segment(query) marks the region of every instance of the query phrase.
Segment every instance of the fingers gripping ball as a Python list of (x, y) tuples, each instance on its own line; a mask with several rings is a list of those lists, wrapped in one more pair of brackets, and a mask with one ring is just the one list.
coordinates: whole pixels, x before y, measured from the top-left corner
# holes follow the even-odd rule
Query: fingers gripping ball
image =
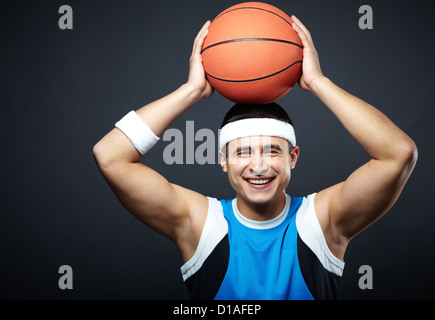
[(252, 103), (262, 104), (271, 102), (280, 98), (290, 91), (301, 75), (303, 48), (299, 37), (292, 27), (293, 22), (289, 16), (279, 9), (271, 5), (259, 2), (247, 2), (230, 7), (218, 15), (212, 22), (202, 48), (202, 59), (208, 81), (221, 95), (234, 102), (243, 104)]

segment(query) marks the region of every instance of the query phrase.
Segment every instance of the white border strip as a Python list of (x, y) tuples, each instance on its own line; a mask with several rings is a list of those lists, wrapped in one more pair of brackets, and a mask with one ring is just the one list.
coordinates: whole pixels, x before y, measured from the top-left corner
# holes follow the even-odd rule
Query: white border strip
[(159, 137), (156, 136), (148, 126), (140, 117), (133, 109), (114, 125), (122, 131), (138, 151), (142, 156), (149, 151), (159, 140)]
[(293, 147), (296, 146), (296, 138), (293, 126), (286, 122), (269, 118), (250, 118), (248, 119), (244, 119), (228, 123), (220, 130), (219, 149), (221, 150), (225, 147), (227, 143), (238, 138), (252, 136), (271, 136), (283, 138), (289, 141)]
[(299, 235), (304, 243), (310, 248), (320, 261), (325, 269), (341, 277), (342, 275), (345, 263), (332, 254), (328, 246), (316, 214), (314, 204), (314, 200), (316, 193), (315, 193), (305, 197), (296, 217), (296, 224)]
[(222, 205), (217, 199), (208, 197), (209, 201), (209, 207), (205, 224), (204, 225), (198, 245), (194, 254), (180, 269), (184, 281), (185, 281), (200, 269), (207, 258), (228, 232), (228, 224), (224, 217)]
[(280, 225), (286, 218), (288, 214), (291, 202), (291, 197), (286, 194), (286, 199), (285, 206), (281, 213), (276, 217), (270, 220), (262, 221), (252, 220), (245, 217), (240, 213), (237, 207), (237, 197), (232, 202), (233, 211), (235, 216), (240, 223), (247, 227), (255, 229), (268, 229), (273, 228)]

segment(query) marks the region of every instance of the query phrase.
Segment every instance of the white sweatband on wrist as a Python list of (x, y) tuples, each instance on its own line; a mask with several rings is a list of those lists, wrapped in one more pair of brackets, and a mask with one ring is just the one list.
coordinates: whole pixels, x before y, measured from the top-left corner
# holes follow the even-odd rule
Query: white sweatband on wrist
[(270, 118), (248, 118), (228, 123), (220, 130), (219, 145), (219, 149), (222, 150), (228, 142), (239, 138), (251, 136), (271, 136), (283, 138), (290, 142), (294, 148), (296, 145), (296, 138), (294, 129), (292, 125), (286, 122)]
[(157, 137), (143, 120), (139, 117), (135, 111), (131, 111), (115, 124), (115, 127), (122, 131), (138, 151), (142, 156), (147, 152), (159, 141), (159, 137)]

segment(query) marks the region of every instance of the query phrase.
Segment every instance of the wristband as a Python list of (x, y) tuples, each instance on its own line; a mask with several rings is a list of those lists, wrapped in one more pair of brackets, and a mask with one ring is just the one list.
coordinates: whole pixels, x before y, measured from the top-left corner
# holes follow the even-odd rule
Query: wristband
[(122, 131), (142, 156), (147, 152), (159, 141), (159, 137), (157, 137), (143, 120), (139, 117), (135, 111), (131, 111), (115, 124), (115, 127)]

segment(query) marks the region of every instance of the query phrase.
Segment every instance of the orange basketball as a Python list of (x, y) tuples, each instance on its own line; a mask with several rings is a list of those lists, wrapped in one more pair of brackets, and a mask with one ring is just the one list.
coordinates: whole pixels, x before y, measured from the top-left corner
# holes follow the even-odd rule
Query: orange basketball
[(303, 48), (301, 41), (295, 30), (291, 26), (293, 22), (288, 15), (279, 9), (271, 5), (259, 2), (246, 2), (230, 7), (218, 15), (212, 22), (202, 48), (202, 57), (207, 79), (210, 83), (221, 95), (234, 102), (243, 104), (252, 103), (260, 104), (269, 103), (280, 98), (290, 91), (300, 77), (302, 64)]

